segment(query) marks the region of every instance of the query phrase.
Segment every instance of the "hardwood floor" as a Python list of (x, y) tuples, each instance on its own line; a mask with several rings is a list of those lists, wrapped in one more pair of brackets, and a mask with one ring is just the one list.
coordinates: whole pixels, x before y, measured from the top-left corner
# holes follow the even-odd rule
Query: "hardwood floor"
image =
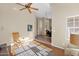
[(34, 40), (42, 44), (43, 44), (48, 47), (51, 48), (53, 53), (57, 56), (64, 56), (64, 49), (61, 49), (53, 46), (48, 42), (45, 41), (45, 42), (41, 40), (36, 40), (38, 39)]
[(51, 43), (51, 37), (49, 37), (45, 35), (38, 35), (36, 38), (36, 39), (41, 40), (45, 42), (47, 42)]

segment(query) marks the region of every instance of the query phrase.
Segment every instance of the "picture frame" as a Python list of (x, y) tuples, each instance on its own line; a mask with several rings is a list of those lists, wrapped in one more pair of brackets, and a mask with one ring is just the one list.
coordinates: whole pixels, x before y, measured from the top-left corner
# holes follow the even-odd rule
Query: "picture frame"
[(32, 31), (32, 25), (27, 25), (27, 31)]

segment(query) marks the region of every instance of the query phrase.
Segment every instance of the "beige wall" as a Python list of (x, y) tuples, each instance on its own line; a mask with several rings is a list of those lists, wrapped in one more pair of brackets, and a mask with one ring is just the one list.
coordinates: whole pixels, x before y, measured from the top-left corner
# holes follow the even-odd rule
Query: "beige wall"
[[(34, 18), (33, 14), (29, 14), (26, 10), (24, 11), (14, 10), (13, 8), (17, 7), (15, 6), (21, 7), (15, 4), (0, 4), (0, 44), (10, 41), (12, 37), (11, 38), (11, 33), (16, 31), (20, 32), (20, 35), (24, 37), (29, 37), (30, 39), (34, 39), (35, 33), (34, 29), (35, 31), (35, 16)], [(27, 25), (29, 24), (33, 25), (33, 30), (30, 32), (27, 31)], [(19, 9), (18, 7), (17, 9)]]
[(55, 31), (53, 34), (53, 32), (52, 30), (53, 35), (52, 36), (52, 45), (57, 46), (62, 48), (62, 46), (63, 48), (67, 40), (66, 26), (66, 17), (72, 16), (79, 15), (79, 4), (61, 4), (57, 3), (59, 4), (53, 3), (55, 4), (50, 4), (51, 6), (53, 15), (52, 18), (53, 22), (52, 20), (52, 28), (56, 30)]

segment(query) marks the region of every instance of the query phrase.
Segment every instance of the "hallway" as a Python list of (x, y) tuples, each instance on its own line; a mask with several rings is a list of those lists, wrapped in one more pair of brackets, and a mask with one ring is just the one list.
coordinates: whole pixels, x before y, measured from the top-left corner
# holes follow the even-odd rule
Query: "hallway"
[(50, 18), (41, 17), (37, 17), (36, 20), (36, 37), (35, 38), (39, 40), (40, 40), (51, 43), (51, 39), (52, 31), (52, 19)]
[(42, 41), (51, 43), (51, 37), (49, 37), (45, 35), (39, 35), (35, 38), (38, 40), (41, 40)]

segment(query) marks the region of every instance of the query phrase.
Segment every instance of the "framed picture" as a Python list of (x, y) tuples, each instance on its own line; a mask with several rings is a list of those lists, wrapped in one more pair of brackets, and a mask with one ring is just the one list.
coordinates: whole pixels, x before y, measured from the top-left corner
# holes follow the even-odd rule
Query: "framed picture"
[(28, 31), (32, 31), (32, 25), (27, 25), (27, 29)]

